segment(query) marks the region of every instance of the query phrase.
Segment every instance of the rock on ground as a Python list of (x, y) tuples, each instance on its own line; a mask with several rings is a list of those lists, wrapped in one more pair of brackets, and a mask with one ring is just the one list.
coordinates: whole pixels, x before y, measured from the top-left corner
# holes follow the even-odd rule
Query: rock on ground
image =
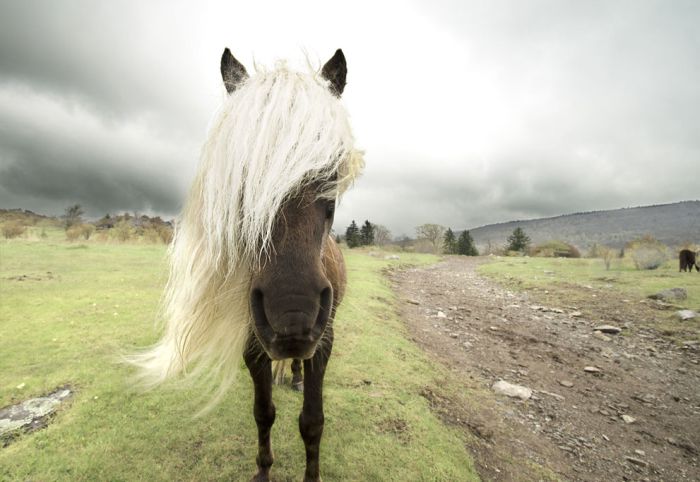
[(677, 288), (670, 288), (648, 296), (648, 298), (656, 300), (666, 301), (683, 300), (687, 299), (687, 291), (683, 288)]
[(69, 398), (72, 393), (69, 388), (64, 388), (55, 391), (44, 397), (40, 397), (27, 400), (18, 404), (0, 409), (0, 436), (6, 436), (18, 430), (40, 423), (48, 416), (52, 414), (62, 402)]
[(506, 381), (500, 380), (493, 384), (492, 388), (496, 393), (505, 395), (514, 398), (519, 398), (523, 400), (528, 400), (532, 395), (532, 390), (526, 387), (518, 385), (512, 384)]
[(621, 328), (611, 325), (601, 325), (594, 328), (594, 331), (599, 331), (603, 333), (612, 334), (618, 334), (621, 332)]
[(676, 312), (677, 317), (682, 321), (685, 321), (693, 319), (697, 317), (697, 313), (691, 310), (680, 310)]

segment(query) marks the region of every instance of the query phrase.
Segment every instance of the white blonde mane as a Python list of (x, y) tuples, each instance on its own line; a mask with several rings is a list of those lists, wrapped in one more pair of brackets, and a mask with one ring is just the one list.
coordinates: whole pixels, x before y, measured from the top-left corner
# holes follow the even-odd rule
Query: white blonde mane
[(169, 254), (171, 266), (163, 304), (164, 334), (161, 340), (147, 352), (131, 357), (131, 361), (141, 367), (142, 380), (151, 387), (179, 374), (187, 378), (207, 378), (217, 390), (216, 401), (224, 393), (237, 372), (251, 327), (248, 299), (251, 268), (269, 251), (274, 220), (284, 200), (312, 181), (324, 181), (322, 196), (340, 197), (363, 168), (362, 154), (355, 149), (347, 114), (339, 99), (330, 92), (327, 82), (318, 71), (306, 74), (292, 71), (283, 64), (278, 64), (275, 69), (259, 71), (227, 96), (215, 118), (203, 148), (199, 168), (180, 218)]

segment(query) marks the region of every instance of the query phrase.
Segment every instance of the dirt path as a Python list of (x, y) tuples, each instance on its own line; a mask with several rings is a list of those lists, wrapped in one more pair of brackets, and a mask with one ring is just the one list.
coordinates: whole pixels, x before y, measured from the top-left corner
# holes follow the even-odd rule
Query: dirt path
[[(514, 293), (475, 273), (483, 258), (449, 257), (434, 266), (393, 271), (388, 274), (401, 300), (401, 313), (414, 340), (437, 360), (450, 368), (457, 381), (472, 392), (463, 400), (438, 388), (426, 388), (423, 394), (445, 421), (468, 430), (474, 442), (469, 444), (484, 480), (546, 480), (557, 476), (563, 480), (606, 481), (630, 480), (669, 481), (700, 480), (699, 458), (700, 438), (700, 352), (697, 345), (677, 346), (652, 330), (638, 327), (638, 322), (653, 309), (635, 300), (624, 300), (617, 292), (592, 293), (590, 306), (542, 306), (535, 293)], [(500, 379), (532, 389), (532, 397), (526, 401), (495, 394), (490, 387)], [(623, 333), (600, 336), (592, 331), (600, 324), (618, 325)], [(585, 367), (596, 367), (600, 372), (586, 372)]]

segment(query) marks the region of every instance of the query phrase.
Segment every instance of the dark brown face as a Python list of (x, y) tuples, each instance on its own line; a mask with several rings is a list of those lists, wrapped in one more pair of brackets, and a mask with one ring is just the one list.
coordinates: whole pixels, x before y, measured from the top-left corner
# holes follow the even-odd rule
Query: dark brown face
[(315, 190), (310, 188), (286, 202), (278, 215), (273, 231), (271, 255), (252, 276), (250, 304), (255, 334), (269, 356), (274, 360), (289, 358), (304, 359), (312, 357), (326, 328), (333, 305), (333, 289), (326, 275), (322, 261), (322, 254), (333, 219), (334, 201), (316, 198)]

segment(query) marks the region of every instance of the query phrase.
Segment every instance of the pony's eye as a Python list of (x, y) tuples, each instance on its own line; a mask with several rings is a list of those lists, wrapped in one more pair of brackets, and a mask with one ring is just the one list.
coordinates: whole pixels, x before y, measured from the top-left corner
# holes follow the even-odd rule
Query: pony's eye
[(332, 219), (334, 215), (335, 209), (335, 201), (329, 201), (326, 208), (326, 219)]

